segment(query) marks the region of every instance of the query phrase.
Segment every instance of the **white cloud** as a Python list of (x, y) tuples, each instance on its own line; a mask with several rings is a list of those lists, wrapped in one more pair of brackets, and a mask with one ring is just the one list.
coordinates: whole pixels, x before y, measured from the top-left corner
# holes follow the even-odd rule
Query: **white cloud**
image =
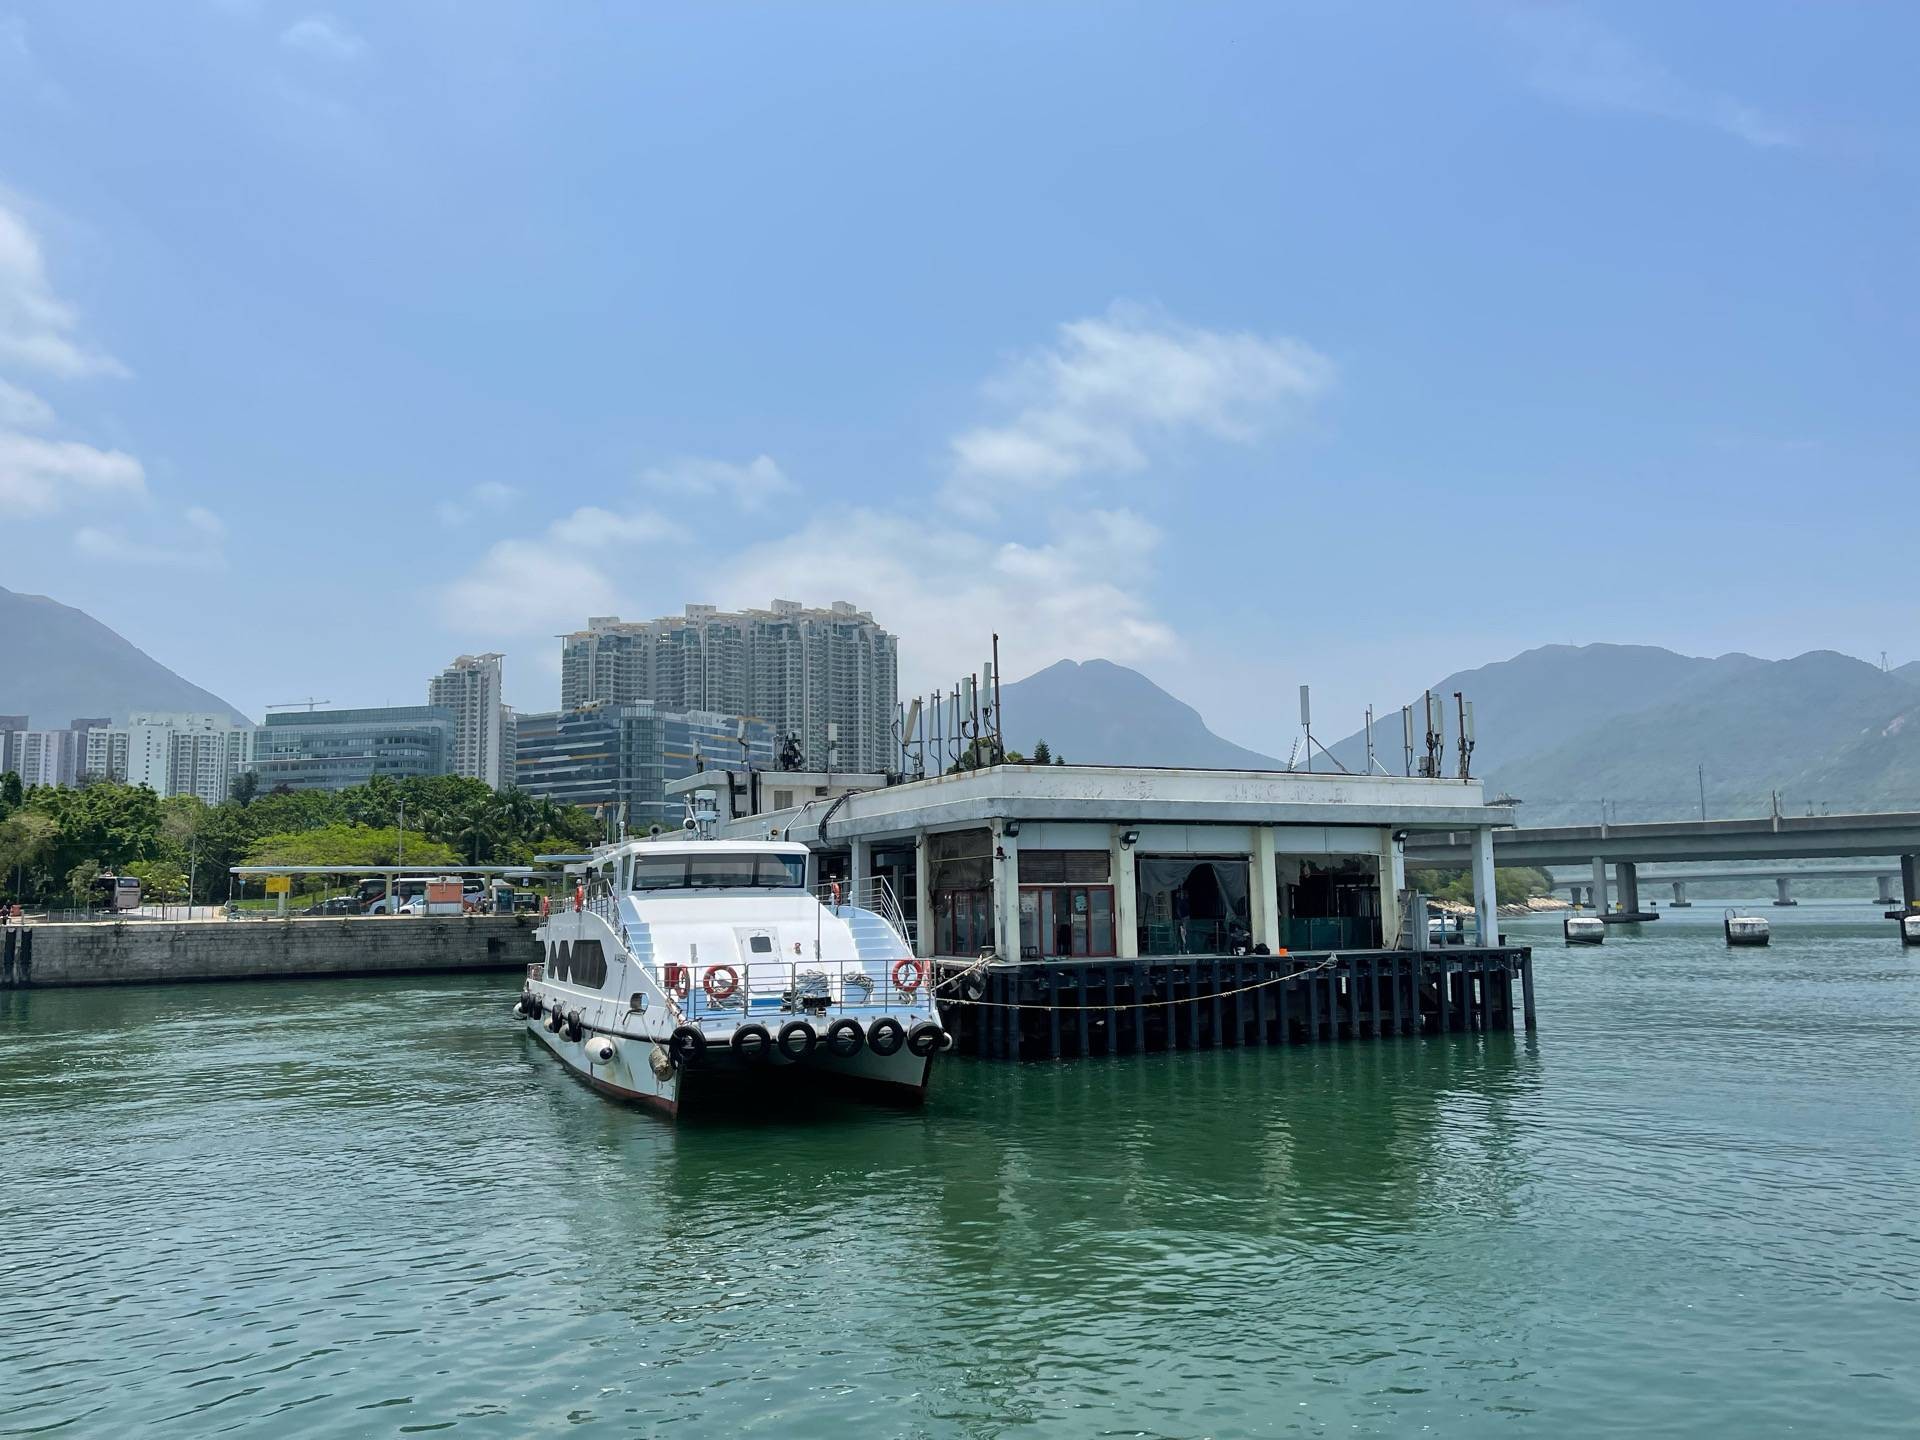
[(1148, 466), (1152, 446), (1192, 433), (1235, 443), (1251, 443), (1330, 385), (1334, 368), (1324, 356), (1296, 340), (1190, 327), (1137, 306), (1116, 304), (1106, 315), (1065, 323), (1053, 345), (1019, 361), (988, 387), (989, 398), (1014, 413), (1003, 423), (972, 428), (951, 440), (953, 471), (945, 496), (958, 510), (978, 517), (992, 513), (1001, 499), (1086, 474), (1138, 471)]
[(587, 506), (553, 523), (540, 538), (503, 540), (491, 545), (471, 571), (441, 589), (438, 599), (443, 623), (455, 632), (526, 635), (549, 634), (580, 628), (591, 614), (614, 613), (619, 608), (620, 590), (604, 567), (609, 558), (622, 560), (622, 573), (642, 568), (637, 557), (607, 557), (607, 552), (618, 547), (676, 540), (684, 533), (666, 518), (644, 511), (623, 513)]
[(303, 17), (281, 33), (281, 43), (285, 46), (319, 58), (334, 61), (350, 61), (359, 57), (367, 48), (366, 41), (346, 28), (335, 18), (326, 14), (317, 13)]
[(1796, 133), (1734, 97), (1687, 83), (1603, 24), (1568, 6), (1533, 5), (1512, 13), (1509, 25), (1529, 52), (1529, 84), (1542, 95), (1580, 108), (1640, 114), (1714, 128), (1760, 148), (1798, 145)]
[(137, 458), (117, 450), (103, 450), (80, 442), (51, 440), (8, 430), (0, 430), (0, 509), (16, 516), (49, 515), (71, 502), (100, 497), (142, 497), (145, 493), (145, 472)]
[(438, 502), (434, 510), (441, 524), (450, 527), (458, 527), (481, 515), (503, 513), (520, 493), (513, 487), (497, 482), (484, 482), (473, 487), (459, 500)]
[(125, 376), (128, 370), (110, 355), (87, 347), (73, 337), (77, 319), (72, 309), (55, 295), (49, 282), (37, 237), (20, 216), (0, 204), (0, 363), (10, 363), (65, 379), (95, 375)]
[(225, 525), (218, 534), (208, 534), (191, 523), (181, 532), (142, 532), (133, 535), (125, 525), (95, 526), (88, 524), (73, 532), (73, 552), (84, 559), (115, 564), (142, 564), (166, 570), (226, 570), (228, 553), (223, 548)]
[(650, 489), (669, 494), (708, 496), (719, 495), (731, 500), (740, 510), (757, 511), (772, 499), (796, 488), (771, 458), (763, 454), (742, 465), (709, 458), (689, 457), (643, 471), (641, 483)]
[(1022, 673), (1064, 658), (1134, 661), (1169, 652), (1176, 644), (1172, 630), (1152, 616), (1142, 585), (1160, 535), (1152, 525), (1128, 511), (1077, 512), (1042, 545), (995, 539), (966, 529), (930, 526), (924, 519), (860, 511), (812, 522), (797, 533), (751, 547), (710, 571), (725, 578), (718, 599), (723, 605), (765, 605), (772, 594), (791, 594), (820, 603), (830, 597), (851, 600), (900, 637), (903, 694), (950, 682), (961, 670), (977, 670), (997, 629), (1010, 673)]
[(54, 413), (50, 405), (37, 395), (0, 378), (0, 427), (17, 427), (25, 429), (41, 429), (53, 424)]

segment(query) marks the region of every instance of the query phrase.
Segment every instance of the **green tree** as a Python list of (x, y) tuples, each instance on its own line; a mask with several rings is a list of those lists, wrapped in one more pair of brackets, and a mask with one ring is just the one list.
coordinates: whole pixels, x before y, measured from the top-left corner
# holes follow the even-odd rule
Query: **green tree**
[(74, 865), (66, 876), (67, 893), (72, 897), (76, 908), (90, 908), (95, 900), (94, 883), (104, 871), (99, 862), (89, 859)]
[(24, 792), (20, 776), (11, 770), (0, 774), (0, 819), (4, 819), (21, 809), (24, 802)]
[(407, 836), (402, 857), (399, 831), (393, 827), (378, 828), (360, 825), (334, 824), (309, 830), (277, 833), (258, 838), (239, 863), (247, 865), (323, 866), (371, 866), (405, 864), (424, 868), (462, 864), (460, 853), (450, 846), (413, 835)]
[(1031, 763), (1038, 765), (1051, 765), (1053, 761), (1052, 751), (1048, 744), (1043, 738), (1036, 742), (1031, 758)]

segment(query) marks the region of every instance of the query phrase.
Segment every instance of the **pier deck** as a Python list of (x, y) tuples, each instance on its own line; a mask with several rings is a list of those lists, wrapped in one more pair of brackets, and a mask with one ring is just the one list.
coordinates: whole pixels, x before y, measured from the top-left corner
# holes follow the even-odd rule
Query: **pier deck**
[(1162, 956), (1145, 958), (975, 964), (961, 960), (936, 960), (943, 1022), (956, 1037), (956, 1052), (992, 1059), (1044, 1059), (1466, 1031), (1507, 1031), (1536, 1025), (1530, 947), (1502, 947), (1403, 951), (1378, 950), (1239, 956)]

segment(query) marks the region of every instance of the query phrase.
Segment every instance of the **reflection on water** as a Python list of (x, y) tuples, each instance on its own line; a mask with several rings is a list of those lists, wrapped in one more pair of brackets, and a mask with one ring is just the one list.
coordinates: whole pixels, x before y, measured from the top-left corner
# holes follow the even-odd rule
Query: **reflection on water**
[(1492, 1419), (1567, 1431), (1890, 1432), (1915, 1414), (1920, 968), (1864, 916), (1806, 905), (1764, 951), (1726, 952), (1713, 925), (1666, 921), (1592, 951), (1563, 950), (1537, 925), (1542, 1027), (1536, 1036), (1458, 1036), (1017, 1066), (946, 1062), (922, 1112), (837, 1105), (770, 1126), (735, 1119), (673, 1126), (588, 1093), (519, 1032), (497, 982), (413, 980), (0, 994), (0, 1244), (13, 1262), (0, 1286), (0, 1433), (117, 1431), (396, 1434), (429, 1427), (512, 1436), (588, 1420), (615, 1431), (999, 1435), (1032, 1422), (1050, 1434), (1481, 1433)]

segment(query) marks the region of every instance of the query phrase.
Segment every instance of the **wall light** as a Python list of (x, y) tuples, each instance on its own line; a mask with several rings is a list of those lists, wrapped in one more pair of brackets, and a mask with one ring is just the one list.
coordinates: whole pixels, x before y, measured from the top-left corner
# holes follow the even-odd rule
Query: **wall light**
[(1120, 843), (1123, 849), (1130, 849), (1140, 840), (1140, 831), (1136, 829), (1128, 829), (1121, 832), (1120, 837)]
[(1005, 820), (1002, 826), (1002, 833), (1009, 837), (1016, 837), (1020, 834), (1021, 824), (1019, 820)]

